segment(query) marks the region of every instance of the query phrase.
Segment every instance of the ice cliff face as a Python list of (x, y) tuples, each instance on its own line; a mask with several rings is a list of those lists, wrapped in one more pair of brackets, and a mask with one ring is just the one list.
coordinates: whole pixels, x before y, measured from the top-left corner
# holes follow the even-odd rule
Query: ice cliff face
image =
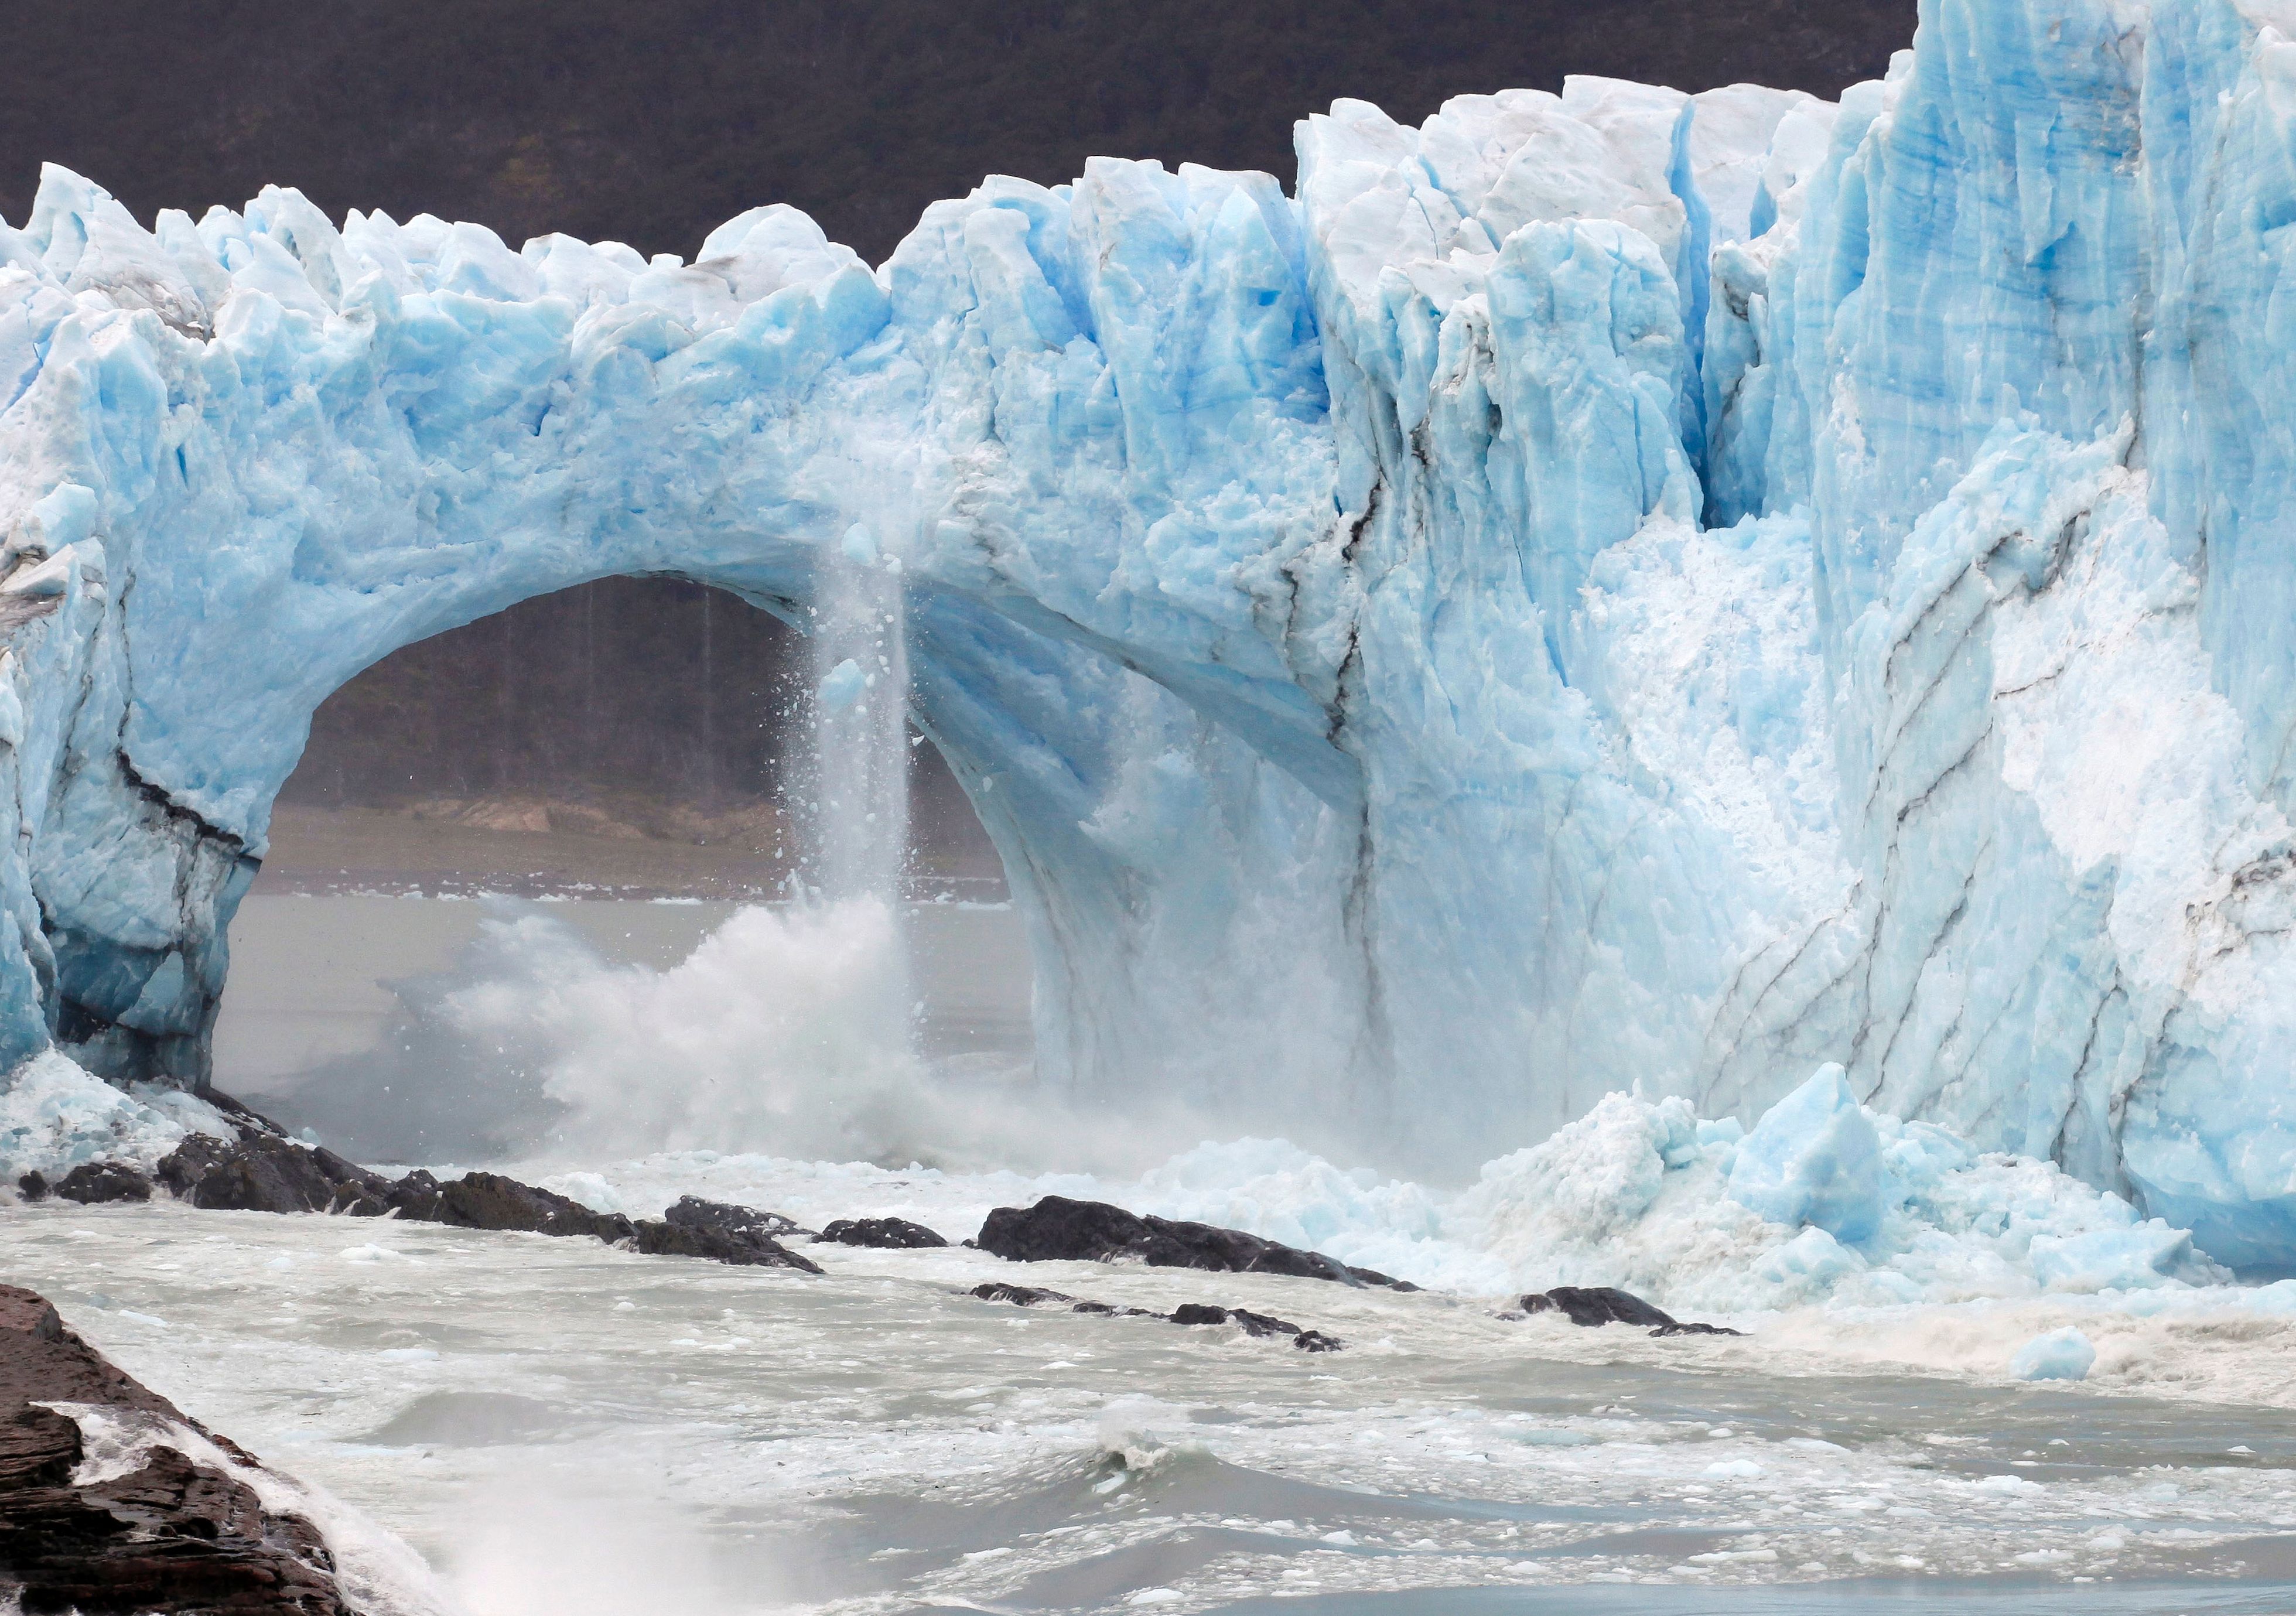
[(110, 1077), (201, 1079), (226, 928), (318, 701), (390, 649), (532, 595), (610, 573), (678, 573), (805, 622), (816, 563), (858, 522), (907, 587), (915, 707), (996, 837), (1036, 935), (1042, 1070), (1082, 1095), (1147, 1083), (1425, 1162), (1465, 1163), (1536, 1139), (1630, 1083), (1749, 1116), (1833, 1060), (1857, 1098), (2122, 1187), (2236, 1262), (2296, 1252), (2296, 23), (2263, 4), (1928, 0), (1915, 50), (1838, 104), (1743, 87), (1695, 95), (1603, 80), (1455, 101), (1417, 130), (1351, 101), (1302, 126), (1297, 198), (1266, 177), (1099, 160), (1070, 187), (997, 179), (928, 215), (875, 274), (788, 209), (760, 209), (717, 231), (692, 266), (554, 236), (512, 251), (482, 228), (352, 214), (340, 228), (291, 191), (144, 230), (94, 185), (53, 169), (21, 230), (0, 228), (0, 782), (20, 828), (0, 866), (0, 1057), (56, 1045)]

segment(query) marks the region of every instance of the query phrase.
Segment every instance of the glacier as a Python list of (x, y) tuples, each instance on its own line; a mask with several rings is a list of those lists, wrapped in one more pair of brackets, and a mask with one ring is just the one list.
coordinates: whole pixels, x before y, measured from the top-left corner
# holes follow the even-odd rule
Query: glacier
[(63, 1058), (139, 1093), (204, 1085), (233, 912), (265, 855), (270, 807), (327, 694), (394, 649), (534, 595), (611, 574), (689, 578), (811, 628), (833, 580), (873, 569), (903, 607), (911, 705), (996, 842), (1032, 936), (1040, 1077), (1080, 1103), (1150, 1091), (1429, 1173), (1531, 1144), (1630, 1087), (1715, 1115), (1758, 1115), (1832, 1062), (1847, 1101), (2061, 1167), (2245, 1266), (2295, 1258), (2296, 573), (2296, 9), (2267, 0), (1923, 0), (1913, 48), (1836, 103), (1742, 86), (1694, 94), (1603, 79), (1456, 99), (1416, 129), (1350, 100), (1300, 125), (1295, 193), (1265, 176), (1097, 159), (1069, 186), (996, 178), (926, 216), (876, 270), (787, 207), (760, 207), (713, 232), (693, 263), (552, 235), (514, 250), (479, 226), (322, 212), (293, 190), (144, 226), (96, 184), (50, 167), (28, 219), (0, 233), (0, 792), (16, 810), (0, 879), (0, 1065)]

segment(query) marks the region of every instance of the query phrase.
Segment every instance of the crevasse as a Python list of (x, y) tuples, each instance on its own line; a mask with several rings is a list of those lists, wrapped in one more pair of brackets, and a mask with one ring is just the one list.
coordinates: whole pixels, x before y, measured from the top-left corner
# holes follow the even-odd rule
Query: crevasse
[(0, 790), (18, 816), (0, 870), (0, 1060), (53, 1047), (116, 1081), (202, 1082), (230, 923), (318, 701), (391, 649), (536, 594), (611, 573), (679, 574), (800, 619), (846, 532), (881, 520), (906, 595), (915, 713), (973, 797), (1032, 927), (1041, 1075), (1084, 1100), (1152, 1088), (1410, 1166), (1456, 1168), (1538, 1139), (1623, 1087), (1751, 1116), (1831, 1060), (1861, 1103), (2061, 1164), (2248, 1262), (2296, 1253), (2292, 792), (2296, 788), (2295, 52), (2270, 5), (1925, 0), (1915, 47), (1837, 104), (1743, 86), (1694, 95), (1605, 80), (1456, 100), (1415, 130), (1353, 101), (1301, 125), (1296, 197), (1264, 176), (1096, 160), (1068, 187), (999, 178), (939, 205), (875, 272), (788, 208), (761, 208), (714, 232), (693, 264), (550, 236), (514, 252), (481, 227), (351, 213), (339, 226), (291, 190), (144, 229), (96, 185), (52, 168), (21, 229), (0, 227)]

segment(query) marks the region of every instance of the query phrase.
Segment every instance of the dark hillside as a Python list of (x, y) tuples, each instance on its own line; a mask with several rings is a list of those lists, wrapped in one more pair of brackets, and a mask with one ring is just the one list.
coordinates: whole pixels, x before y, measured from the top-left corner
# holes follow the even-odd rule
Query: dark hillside
[(62, 161), (107, 185), (136, 212), (242, 202), (266, 182), (297, 185), (336, 216), (350, 206), (475, 219), (516, 242), (553, 229), (690, 255), (713, 225), (759, 201), (790, 201), (876, 262), (931, 200), (963, 194), (987, 171), (1058, 183), (1102, 153), (1291, 173), (1292, 121), (1345, 95), (1371, 100), (1414, 122), (1452, 94), (1519, 86), (1555, 89), (1570, 71), (1636, 78), (1693, 90), (1747, 79), (1827, 94), (1881, 71), (1914, 30), (1913, 0), (1537, 0), (1509, 5), (1444, 0), (88, 0), (66, 5), (8, 0), (0, 59), (0, 215), (22, 219), (42, 160)]

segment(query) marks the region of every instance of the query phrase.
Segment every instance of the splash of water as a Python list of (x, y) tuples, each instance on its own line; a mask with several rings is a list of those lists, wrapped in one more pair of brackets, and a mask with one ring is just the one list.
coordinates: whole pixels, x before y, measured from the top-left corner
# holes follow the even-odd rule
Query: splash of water
[(873, 898), (740, 910), (676, 966), (662, 972), (606, 964), (561, 923), (542, 914), (488, 920), (497, 972), (447, 995), (441, 1010), (465, 1044), (529, 1074), (562, 1114), (548, 1128), (552, 1148), (581, 1155), (609, 1156), (660, 1150), (749, 1150), (845, 1160), (923, 1153), (933, 1144), (931, 1122), (915, 1101), (923, 1079), (907, 1038), (906, 956), (894, 907)]
[(512, 1150), (528, 1161), (589, 1165), (663, 1152), (709, 1152), (900, 1167), (914, 1161), (964, 1171), (1016, 1168), (1134, 1172), (1207, 1136), (1204, 1120), (1144, 1099), (1120, 1112), (1078, 1113), (1005, 1070), (937, 1069), (916, 1054), (899, 992), (908, 979), (895, 910), (878, 899), (742, 908), (668, 970), (608, 963), (558, 918), (542, 911), (491, 915), (463, 976), (428, 1013), (442, 1038), (425, 1044), (421, 1067), (439, 1070), (442, 1053), (477, 1082), (515, 1071), (534, 1097)]

